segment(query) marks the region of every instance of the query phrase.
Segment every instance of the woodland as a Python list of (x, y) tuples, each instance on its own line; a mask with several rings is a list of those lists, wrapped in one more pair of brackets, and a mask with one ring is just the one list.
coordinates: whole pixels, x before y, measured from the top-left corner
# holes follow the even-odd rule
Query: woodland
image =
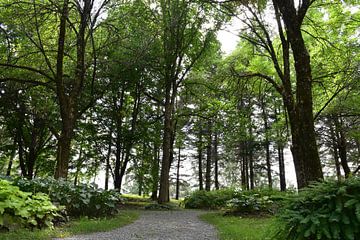
[[(225, 195), (234, 190), (228, 200), (236, 198), (237, 191), (249, 191), (277, 192), (313, 189), (335, 191), (332, 184), (344, 184), (360, 195), (360, 184), (358, 178), (360, 171), (360, 41), (360, 8), (357, 0), (160, 0), (0, 0), (0, 160), (1, 190), (32, 192), (37, 187), (51, 186), (35, 199), (55, 200), (49, 189), (81, 191), (75, 187), (84, 186), (82, 194), (100, 194), (96, 208), (101, 210), (100, 215), (111, 213), (113, 208), (102, 208), (103, 200), (121, 193), (130, 193), (147, 196), (160, 204), (188, 196), (185, 206), (204, 208), (192, 202), (192, 197), (209, 197), (213, 190)], [(355, 196), (353, 201), (343, 206), (356, 209), (356, 214), (349, 219), (353, 230), (339, 229), (340, 238), (312, 238), (317, 239), (355, 239), (360, 220), (360, 202)], [(217, 36), (236, 21), (238, 44), (231, 53), (225, 54)], [(296, 185), (289, 185), (288, 167), (294, 167)], [(38, 218), (25, 221), (36, 226), (51, 224)], [(66, 208), (75, 216), (82, 215), (80, 206)], [(104, 190), (90, 187), (99, 176)], [(6, 207), (0, 204), (0, 213), (6, 213)], [(319, 234), (311, 231), (303, 235)], [(6, 227), (1, 218), (0, 226)]]

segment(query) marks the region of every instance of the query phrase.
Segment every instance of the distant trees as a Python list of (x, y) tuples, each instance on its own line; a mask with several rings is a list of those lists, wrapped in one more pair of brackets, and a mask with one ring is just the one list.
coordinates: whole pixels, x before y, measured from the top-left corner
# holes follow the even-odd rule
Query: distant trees
[[(207, 191), (228, 186), (250, 189), (262, 187), (286, 189), (285, 153), (288, 146), (292, 149), (299, 189), (324, 176), (336, 175), (338, 179), (358, 173), (360, 146), (359, 121), (358, 24), (359, 12), (348, 2), (316, 5), (314, 1), (270, 1), (261, 2), (162, 0), (149, 2), (139, 0), (126, 2), (82, 0), (42, 1), (0, 1), (0, 161), (0, 174), (13, 175), (20, 174), (25, 177), (51, 176), (67, 178), (77, 184), (83, 181), (90, 181), (103, 174), (105, 188), (110, 188), (112, 181), (118, 191), (130, 190), (139, 194), (150, 194), (152, 199), (162, 203), (167, 202), (172, 194), (178, 199), (186, 189), (196, 188)], [(232, 15), (241, 19), (240, 43), (228, 57), (220, 53), (220, 44), (216, 39), (216, 32)]]

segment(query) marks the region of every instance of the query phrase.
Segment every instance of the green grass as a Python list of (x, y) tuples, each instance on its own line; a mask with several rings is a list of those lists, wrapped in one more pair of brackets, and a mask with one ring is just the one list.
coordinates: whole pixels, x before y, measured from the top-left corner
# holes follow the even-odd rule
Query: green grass
[(242, 217), (228, 216), (224, 216), (220, 213), (208, 213), (200, 216), (201, 219), (215, 226), (219, 232), (219, 236), (221, 240), (263, 240), (270, 239), (270, 229), (272, 224), (274, 220), (273, 218), (260, 218)]
[[(125, 200), (123, 205), (123, 209), (144, 209), (155, 204), (157, 204), (157, 201), (152, 200), (149, 196), (141, 196), (133, 194), (123, 194), (122, 197)], [(181, 201), (182, 203), (183, 199), (175, 200), (177, 199), (171, 199), (170, 202), (164, 204), (169, 206), (172, 210), (179, 210), (184, 208), (181, 205)]]
[(74, 221), (71, 221), (64, 226), (53, 229), (36, 230), (32, 231), (26, 229), (22, 229), (11, 232), (5, 233), (0, 233), (0, 240), (46, 240), (54, 238), (62, 237), (66, 237), (78, 234), (84, 234), (88, 233), (108, 231), (131, 223), (137, 219), (139, 215), (138, 211), (133, 211), (125, 210), (127, 211), (122, 211), (116, 216), (111, 218), (93, 219), (82, 218)]

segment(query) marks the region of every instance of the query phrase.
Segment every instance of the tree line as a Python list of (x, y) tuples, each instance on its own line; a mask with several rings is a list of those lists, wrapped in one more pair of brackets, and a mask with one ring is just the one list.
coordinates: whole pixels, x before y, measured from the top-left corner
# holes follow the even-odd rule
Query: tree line
[[(135, 182), (139, 194), (148, 193), (161, 203), (169, 201), (170, 187), (175, 186), (175, 196), (179, 197), (181, 188), (189, 188), (180, 171), (184, 164), (192, 166), (195, 174), (188, 176), (195, 180), (199, 189), (218, 189), (224, 186), (240, 186), (244, 189), (266, 186), (286, 190), (285, 149), (290, 146), (299, 189), (327, 176), (346, 177), (359, 172), (360, 139), (359, 130), (359, 43), (358, 39), (359, 13), (356, 1), (341, 2), (304, 0), (299, 3), (291, 0), (253, 1), (163, 0), (154, 1), (70, 0), (58, 1), (28, 0), (24, 1), (0, 1), (0, 133), (0, 173), (7, 175), (19, 175), (29, 178), (48, 176), (72, 180), (75, 184), (98, 175), (100, 170), (105, 171), (105, 188), (109, 188), (109, 178), (113, 179), (115, 189), (121, 190), (127, 181)], [(234, 17), (241, 22), (239, 46), (229, 55), (224, 57), (216, 34)]]

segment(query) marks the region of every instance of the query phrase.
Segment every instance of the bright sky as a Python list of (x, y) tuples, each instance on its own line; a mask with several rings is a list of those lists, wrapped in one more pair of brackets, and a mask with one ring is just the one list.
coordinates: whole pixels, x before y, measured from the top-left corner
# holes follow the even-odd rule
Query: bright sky
[(233, 19), (229, 25), (225, 26), (225, 28), (217, 33), (217, 37), (219, 41), (220, 41), (222, 45), (221, 48), (222, 52), (226, 55), (230, 54), (236, 47), (239, 40), (238, 33), (240, 29), (240, 20), (236, 19)]

